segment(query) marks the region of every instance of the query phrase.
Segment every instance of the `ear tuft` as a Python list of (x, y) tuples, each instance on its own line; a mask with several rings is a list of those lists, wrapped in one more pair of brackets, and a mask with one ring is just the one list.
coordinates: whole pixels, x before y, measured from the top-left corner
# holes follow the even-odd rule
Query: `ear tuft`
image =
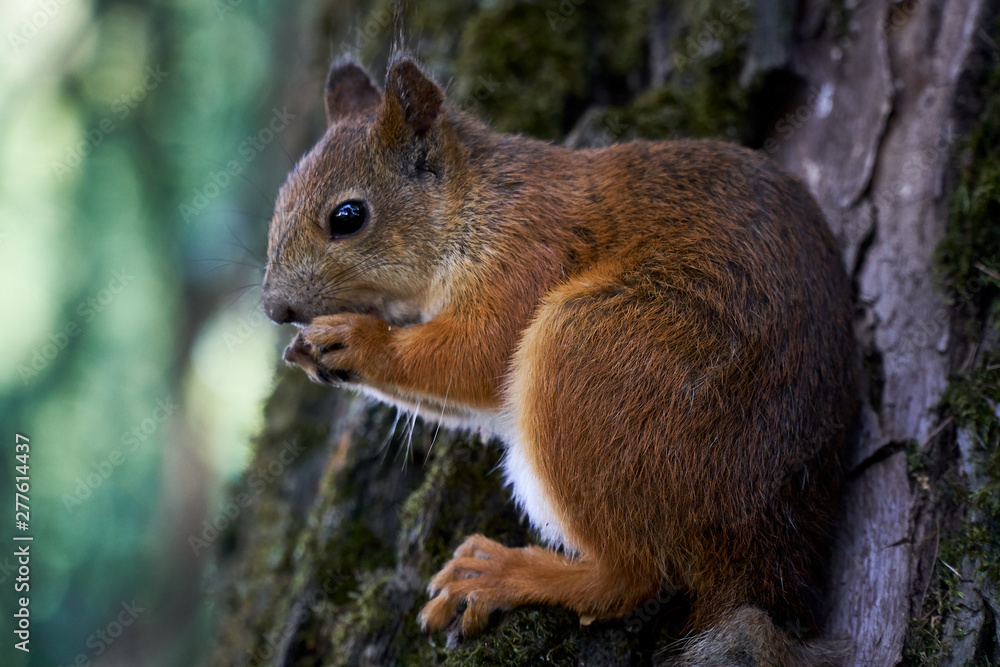
[(417, 136), (425, 134), (432, 127), (439, 116), (445, 100), (444, 91), (431, 79), (409, 58), (401, 58), (391, 64), (387, 73), (386, 86), (386, 95), (396, 101), (402, 110), (405, 122)]
[(340, 60), (332, 63), (327, 77), (325, 99), (328, 125), (346, 116), (364, 112), (374, 108), (381, 102), (381, 94), (370, 77), (359, 65), (349, 60)]

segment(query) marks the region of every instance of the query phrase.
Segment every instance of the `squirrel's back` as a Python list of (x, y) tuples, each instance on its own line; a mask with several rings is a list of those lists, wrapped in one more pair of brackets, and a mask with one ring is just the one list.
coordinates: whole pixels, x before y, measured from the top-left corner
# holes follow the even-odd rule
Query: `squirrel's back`
[[(820, 597), (818, 587), (840, 472), (838, 457), (852, 420), (853, 342), (850, 287), (834, 240), (818, 208), (802, 184), (748, 150), (716, 141), (635, 142), (575, 153), (574, 202), (556, 223), (572, 230), (580, 248), (568, 256), (573, 263), (545, 295), (515, 359), (511, 395), (515, 403), (552, 418), (526, 428), (560, 436), (542, 466), (548, 487), (571, 499), (554, 513), (569, 514), (567, 543), (637, 569), (658, 568), (695, 596), (692, 623), (705, 629), (745, 604), (765, 609), (779, 622), (813, 627)], [(546, 377), (560, 376), (559, 392), (548, 391)], [(565, 356), (552, 349), (551, 338), (561, 341)], [(660, 528), (632, 529), (623, 522)], [(608, 475), (609, 464), (626, 472)]]

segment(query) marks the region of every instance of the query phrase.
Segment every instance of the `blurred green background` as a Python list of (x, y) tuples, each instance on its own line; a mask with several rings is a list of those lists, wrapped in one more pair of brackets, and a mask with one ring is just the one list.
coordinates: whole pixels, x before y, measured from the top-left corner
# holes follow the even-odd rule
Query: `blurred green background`
[[(310, 47), (294, 37), (312, 6), (247, 0), (112, 2), (16, 0), (0, 4), (3, 41), (0, 74), (0, 411), (2, 423), (3, 548), (0, 552), (0, 596), (4, 615), (0, 665), (192, 665), (208, 637), (210, 609), (202, 593), (212, 550), (192, 548), (188, 538), (223, 504), (225, 484), (244, 467), (285, 334), (260, 316), (258, 282), (262, 278), (263, 240), (274, 194), (304, 136), (321, 132), (318, 83), (311, 85), (308, 109), (287, 107), (288, 67)], [(15, 432), (30, 436), (31, 654), (13, 650), (12, 613), (15, 597), (13, 484)]]

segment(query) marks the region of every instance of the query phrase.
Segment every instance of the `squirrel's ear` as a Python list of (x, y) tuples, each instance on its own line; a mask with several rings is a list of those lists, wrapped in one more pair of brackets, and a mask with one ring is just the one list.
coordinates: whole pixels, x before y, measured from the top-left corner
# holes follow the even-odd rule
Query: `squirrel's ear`
[(381, 100), (381, 94), (368, 74), (358, 65), (349, 61), (339, 61), (332, 64), (327, 77), (325, 96), (328, 125), (346, 116), (375, 108)]
[(445, 97), (443, 90), (431, 79), (411, 60), (405, 58), (397, 60), (390, 65), (386, 80), (386, 98), (397, 103), (402, 113), (404, 121), (417, 136), (425, 134), (434, 124), (441, 112)]

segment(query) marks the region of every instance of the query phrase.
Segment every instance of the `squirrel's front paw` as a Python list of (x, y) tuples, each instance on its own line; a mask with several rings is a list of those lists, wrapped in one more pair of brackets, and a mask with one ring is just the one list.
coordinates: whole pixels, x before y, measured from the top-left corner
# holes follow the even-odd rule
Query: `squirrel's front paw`
[(516, 560), (517, 550), (508, 548), (481, 535), (474, 535), (467, 538), (455, 552), (454, 556), (431, 581), (428, 590), (431, 600), (421, 609), (418, 619), (423, 632), (427, 634), (444, 629), (450, 625), (457, 614), (461, 613), (461, 635), (468, 636), (479, 633), (486, 627), (491, 612), (498, 609), (509, 608), (513, 601), (507, 571), (512, 560)]
[(356, 381), (370, 376), (384, 356), (388, 327), (382, 320), (370, 315), (344, 313), (318, 317), (296, 335), (283, 354), (287, 363), (301, 367), (315, 383), (331, 385), (340, 382)]
[(322, 365), (320, 359), (321, 355), (317, 349), (312, 346), (301, 330), (284, 350), (283, 358), (287, 364), (298, 366), (303, 369), (312, 381), (321, 384), (333, 385), (336, 381), (346, 382), (350, 380), (350, 372), (346, 369), (329, 368)]

